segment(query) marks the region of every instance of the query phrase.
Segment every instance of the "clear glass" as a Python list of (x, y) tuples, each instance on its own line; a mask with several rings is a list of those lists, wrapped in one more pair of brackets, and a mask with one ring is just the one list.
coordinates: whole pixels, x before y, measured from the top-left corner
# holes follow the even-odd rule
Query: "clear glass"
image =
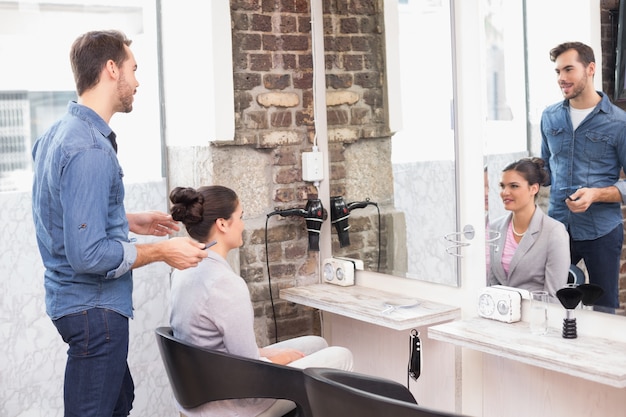
[(542, 335), (547, 334), (548, 328), (547, 308), (548, 298), (548, 293), (545, 291), (530, 291), (530, 316), (529, 321), (531, 334)]

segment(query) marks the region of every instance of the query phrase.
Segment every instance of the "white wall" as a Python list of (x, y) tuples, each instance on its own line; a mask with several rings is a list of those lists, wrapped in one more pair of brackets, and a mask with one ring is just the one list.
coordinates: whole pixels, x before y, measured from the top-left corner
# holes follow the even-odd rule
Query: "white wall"
[(230, 8), (228, 0), (214, 0), (203, 2), (192, 0), (164, 0), (162, 4), (163, 73), (165, 88), (166, 145), (171, 146), (188, 146), (207, 145), (209, 141), (234, 140), (234, 99), (232, 69), (232, 53)]
[[(0, 417), (54, 417), (63, 415), (63, 382), (67, 345), (62, 341), (49, 317), (45, 314), (43, 267), (37, 248), (31, 213), (30, 192), (17, 193), (4, 193), (0, 195), (0, 267), (2, 278), (0, 282), (0, 335), (3, 341), (0, 359)], [(171, 268), (162, 262), (134, 270), (134, 288), (133, 297), (135, 318), (130, 322), (130, 341), (129, 364), (136, 386), (133, 415), (146, 416), (176, 416), (170, 388), (155, 341), (154, 328), (169, 323), (169, 275)], [(166, 192), (164, 181), (127, 186), (126, 206), (129, 211), (152, 210), (167, 210), (165, 199)]]

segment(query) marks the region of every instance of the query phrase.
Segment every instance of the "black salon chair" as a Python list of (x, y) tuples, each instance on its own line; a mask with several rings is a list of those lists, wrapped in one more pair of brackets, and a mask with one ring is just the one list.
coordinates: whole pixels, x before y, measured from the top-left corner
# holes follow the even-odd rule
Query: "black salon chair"
[(201, 348), (176, 339), (170, 327), (158, 327), (155, 332), (160, 353), (175, 397), (179, 404), (185, 408), (193, 408), (208, 402), (227, 399), (264, 398), (287, 399), (296, 403), (296, 409), (286, 415), (290, 417), (312, 417), (304, 382), (304, 375), (301, 369), (284, 366), (264, 361), (246, 358)]
[(585, 275), (581, 268), (576, 265), (572, 264), (571, 263), (568, 273), (568, 285), (580, 285), (585, 283), (586, 279)]
[(314, 417), (345, 417), (349, 416), (368, 417), (450, 417), (459, 415), (432, 410), (419, 406), (410, 392), (405, 386), (393, 381), (357, 373), (325, 368), (309, 368), (304, 370), (306, 391), (309, 397), (309, 401)]

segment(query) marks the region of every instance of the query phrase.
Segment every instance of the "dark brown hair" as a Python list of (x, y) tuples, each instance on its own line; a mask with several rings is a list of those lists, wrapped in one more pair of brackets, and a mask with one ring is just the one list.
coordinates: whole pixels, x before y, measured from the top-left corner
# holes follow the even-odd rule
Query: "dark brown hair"
[(544, 168), (545, 164), (543, 159), (536, 157), (531, 157), (529, 158), (523, 158), (510, 164), (504, 168), (502, 172), (505, 172), (513, 170), (519, 173), (524, 179), (528, 181), (529, 185), (539, 184), (541, 186), (548, 182), (548, 173)]
[(101, 71), (109, 60), (113, 60), (119, 68), (128, 57), (124, 46), (129, 46), (132, 42), (122, 32), (114, 30), (108, 31), (94, 31), (88, 32), (78, 37), (71, 46), (70, 55), (70, 59), (78, 96), (82, 95), (86, 91), (93, 87), (99, 82)]
[(173, 219), (183, 223), (190, 237), (200, 242), (205, 242), (208, 237), (211, 230), (217, 219), (229, 219), (237, 208), (239, 201), (237, 194), (229, 188), (222, 186), (215, 185), (213, 186), (204, 186), (197, 189), (186, 187), (178, 187), (171, 191), (169, 198), (173, 204), (170, 210)]
[(576, 50), (578, 53), (578, 61), (582, 63), (585, 68), (592, 62), (596, 63), (594, 53), (592, 48), (587, 45), (580, 42), (567, 42), (559, 45), (553, 48), (550, 52), (550, 61), (555, 62), (559, 55), (569, 50)]

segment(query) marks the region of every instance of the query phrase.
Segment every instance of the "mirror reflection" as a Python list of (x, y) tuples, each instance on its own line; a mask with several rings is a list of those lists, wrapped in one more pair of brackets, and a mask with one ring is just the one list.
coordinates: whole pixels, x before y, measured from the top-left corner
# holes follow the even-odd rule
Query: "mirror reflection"
[(489, 247), (488, 266), (488, 285), (502, 285), (524, 289), (530, 291), (546, 291), (552, 300), (556, 302), (556, 292), (566, 286), (570, 263), (569, 236), (563, 224), (547, 215), (536, 203), (540, 187), (548, 181), (548, 175), (542, 158), (534, 157), (521, 159), (506, 166), (502, 171), (499, 183), (501, 202), (508, 214), (489, 221), (488, 228), (498, 234)]
[[(349, 233), (354, 237), (362, 230), (381, 230), (374, 245), (360, 244), (357, 238), (348, 246), (341, 246), (337, 235), (333, 235), (333, 255), (365, 259), (365, 268), (405, 277), (457, 285), (456, 278), (446, 281), (448, 277), (458, 277), (458, 257), (443, 255), (447, 249), (443, 236), (460, 230), (456, 216), (455, 147), (454, 116), (452, 108), (454, 73), (446, 71), (453, 66), (450, 18), (452, 14), (447, 1), (386, 0), (385, 5), (385, 23), (389, 21), (389, 9), (395, 13), (397, 36), (386, 27), (386, 37), (395, 36), (398, 50), (385, 50), (386, 59), (392, 61), (395, 52), (398, 61), (397, 78), (392, 70), (387, 72), (390, 92), (397, 81), (400, 98), (397, 112), (390, 103), (390, 118), (400, 114), (401, 123), (393, 125), (389, 151), (393, 169), (393, 196), (387, 196), (367, 187), (347, 187), (341, 196), (347, 204), (354, 203), (361, 209), (351, 212)], [(547, 34), (541, 29), (551, 24), (537, 0), (510, 2), (499, 0), (481, 0), (484, 23), (484, 77), (486, 110), (483, 153), (486, 179), (490, 185), (485, 188), (485, 224), (513, 213), (504, 206), (500, 193), (503, 169), (513, 162), (529, 156), (541, 156), (541, 116), (545, 107), (563, 100), (554, 78), (554, 64), (549, 59), (549, 51), (565, 38), (576, 38), (577, 34)], [(534, 199), (538, 211), (548, 214), (550, 187), (539, 187)], [(488, 274), (491, 251), (502, 237), (497, 231), (487, 228), (485, 236), (487, 269)], [(568, 269), (567, 280), (588, 280), (587, 267), (581, 262)], [(359, 156), (347, 146), (345, 154), (345, 165), (349, 171)], [(601, 26), (597, 22), (577, 22), (591, 33)], [(593, 45), (598, 50), (609, 50), (613, 47), (607, 39)], [(435, 68), (418, 64), (426, 56), (429, 62), (438, 62)], [(601, 90), (599, 76), (595, 76), (596, 90)], [(605, 77), (612, 72), (610, 68), (604, 71)], [(419, 259), (411, 259), (412, 254), (419, 254)], [(369, 198), (371, 203), (358, 206)], [(612, 83), (604, 90), (612, 91)], [(617, 22), (613, 30), (617, 34)]]
[[(539, 11), (535, 1), (525, 1), (527, 21), (526, 32), (527, 39), (525, 60), (529, 77), (527, 81), (528, 134), (527, 143), (502, 147), (503, 141), (492, 135), (486, 139), (486, 176), (490, 186), (486, 190), (489, 200), (488, 209), (489, 229), (494, 232), (494, 219), (506, 219), (509, 208), (503, 188), (497, 186), (504, 177), (507, 165), (521, 157), (528, 155), (543, 157), (544, 162), (551, 164), (547, 169), (552, 172), (550, 187), (541, 187), (537, 195), (537, 208), (557, 219), (568, 228), (568, 247), (573, 224), (579, 222), (585, 214), (575, 212), (578, 204), (564, 202), (569, 197), (575, 200), (586, 192), (568, 188), (583, 184), (579, 170), (589, 171), (589, 166), (600, 160), (607, 162), (611, 154), (606, 147), (602, 157), (571, 154), (573, 147), (566, 152), (560, 144), (568, 143), (563, 136), (580, 138), (580, 147), (584, 147), (582, 141), (592, 144), (596, 142), (588, 132), (599, 129), (593, 127), (593, 110), (604, 96), (595, 91), (609, 91), (605, 84), (600, 83), (601, 70), (593, 64), (586, 66), (578, 60), (569, 63), (581, 67), (581, 77), (575, 79), (570, 72), (559, 70), (559, 59), (555, 56), (550, 58), (552, 48), (571, 38), (551, 37), (536, 29), (542, 26), (543, 17)], [(582, 301), (581, 306), (599, 311), (622, 314), (623, 310), (615, 309), (619, 304), (615, 293), (612, 301), (603, 300), (594, 287), (583, 258), (591, 254), (584, 246), (589, 244), (582, 241), (575, 244), (567, 273), (567, 285), (582, 284), (579, 288), (595, 298)], [(564, 99), (568, 99), (569, 107), (575, 113), (577, 106), (588, 111), (579, 120), (576, 136), (571, 133), (574, 129), (565, 119), (555, 119), (554, 110), (561, 108)], [(505, 237), (501, 236), (498, 240), (487, 244), (488, 274), (493, 274), (501, 259), (494, 259), (494, 251), (503, 250)], [(622, 251), (622, 244), (618, 243), (614, 248), (615, 255), (612, 261), (607, 257), (607, 249), (603, 250), (603, 265), (613, 264), (613, 272), (601, 276), (613, 276), (617, 281), (619, 274), (619, 255)], [(620, 196), (616, 195), (611, 202), (597, 200), (598, 208), (613, 205), (620, 213), (615, 217), (620, 228), (615, 234), (614, 242), (621, 241), (623, 234), (621, 230), (622, 218), (619, 202)], [(615, 184), (620, 175), (618, 167), (600, 181), (600, 176), (596, 176), (595, 186)], [(604, 40), (594, 46), (597, 64), (601, 63), (602, 51), (613, 50), (612, 40)], [(573, 166), (576, 185), (561, 172), (557, 172), (559, 166)], [(545, 275), (548, 281), (552, 272), (546, 264)], [(546, 106), (550, 106), (551, 117), (545, 117)], [(577, 117), (572, 114), (569, 119), (576, 123)], [(564, 132), (560, 139), (556, 140), (557, 132)], [(596, 281), (600, 288), (609, 284)], [(559, 217), (557, 205), (565, 215)], [(618, 285), (614, 280), (610, 287)], [(600, 247), (595, 240), (593, 246)], [(603, 63), (610, 66), (610, 60)], [(611, 140), (597, 143), (609, 143)], [(603, 74), (611, 73), (610, 69)], [(617, 188), (613, 187), (617, 195)]]
[[(444, 235), (457, 231), (456, 181), (455, 176), (455, 133), (453, 127), (453, 66), (450, 5), (448, 1), (385, 0), (385, 14), (387, 45), (386, 54), (390, 91), (397, 82), (399, 108), (395, 114), (391, 103), (389, 117), (398, 117), (402, 121), (394, 126), (394, 120), (389, 121), (393, 131), (390, 154), (393, 178), (393, 192), (385, 201), (376, 201), (377, 189), (346, 189), (345, 203), (361, 210), (350, 210), (350, 234), (355, 235), (364, 230), (379, 228), (381, 232), (376, 248), (366, 252), (357, 237), (345, 246), (345, 238), (338, 234), (333, 235), (333, 255), (365, 259), (366, 268), (399, 276), (436, 282), (454, 286), (458, 286), (458, 248), (443, 239)], [(346, 166), (350, 167), (351, 149), (346, 149)]]

